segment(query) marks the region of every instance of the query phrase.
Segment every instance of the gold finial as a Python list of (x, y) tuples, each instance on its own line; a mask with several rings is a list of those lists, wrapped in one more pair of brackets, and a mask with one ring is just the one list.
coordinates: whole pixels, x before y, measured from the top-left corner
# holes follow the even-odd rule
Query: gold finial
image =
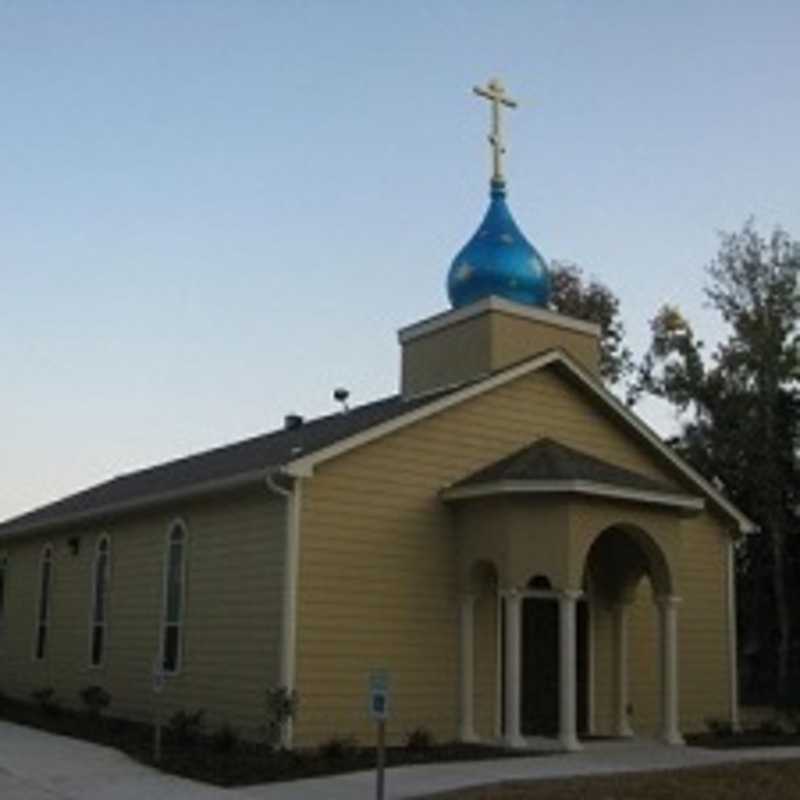
[(493, 150), (493, 182), (503, 183), (504, 179), (502, 172), (502, 155), (506, 152), (502, 139), (500, 109), (501, 105), (511, 108), (517, 108), (517, 102), (506, 95), (504, 87), (498, 78), (491, 79), (486, 88), (475, 86), (474, 93), (490, 101), (492, 105), (492, 128), (488, 138)]

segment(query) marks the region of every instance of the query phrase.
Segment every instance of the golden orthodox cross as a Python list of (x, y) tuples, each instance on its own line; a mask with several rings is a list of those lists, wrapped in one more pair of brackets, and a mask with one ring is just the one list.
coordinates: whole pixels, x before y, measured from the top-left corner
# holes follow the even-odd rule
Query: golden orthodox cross
[(506, 95), (505, 89), (499, 79), (493, 78), (485, 88), (474, 86), (474, 93), (490, 101), (492, 105), (492, 128), (488, 138), (493, 150), (493, 172), (492, 181), (500, 183), (504, 183), (504, 178), (502, 172), (502, 156), (506, 151), (503, 143), (501, 127), (501, 119), (500, 115), (501, 105), (511, 108), (517, 107), (517, 102)]

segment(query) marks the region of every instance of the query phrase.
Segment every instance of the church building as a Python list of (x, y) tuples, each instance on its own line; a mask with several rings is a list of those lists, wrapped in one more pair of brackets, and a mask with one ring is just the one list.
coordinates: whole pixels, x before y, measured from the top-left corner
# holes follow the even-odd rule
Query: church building
[[(738, 723), (733, 544), (755, 526), (602, 384), (599, 326), (551, 311), (547, 264), (516, 225), (508, 207), (500, 122), (501, 107), (513, 105), (497, 80), (475, 91), (491, 102), (493, 167), (488, 210), (477, 231), (454, 259), (447, 280), (450, 309), (400, 329), (401, 384), (397, 394), (314, 420), (290, 415), (280, 430), (121, 476), (0, 524), (0, 692), (24, 698), (48, 686), (65, 705), (79, 705), (78, 691), (99, 684), (113, 696), (109, 714), (151, 720), (155, 701), (169, 713), (204, 709), (210, 725), (228, 723), (253, 737), (266, 720), (266, 690), (278, 686), (298, 691), (299, 711), (284, 733), (287, 746), (311, 746), (335, 737), (354, 736), (364, 745), (374, 740), (367, 699), (369, 674), (383, 669), (391, 682), (390, 743), (402, 743), (410, 731), (425, 727), (438, 740), (501, 742), (514, 749), (538, 743), (576, 751), (583, 736), (651, 736), (676, 745), (712, 717)], [(163, 690), (154, 694), (153, 670), (165, 675)]]

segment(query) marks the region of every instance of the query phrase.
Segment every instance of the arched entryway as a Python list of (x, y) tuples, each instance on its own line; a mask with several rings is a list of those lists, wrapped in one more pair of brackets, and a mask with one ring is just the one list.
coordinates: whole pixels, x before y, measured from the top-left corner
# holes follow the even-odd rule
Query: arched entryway
[(658, 675), (659, 737), (667, 743), (676, 744), (683, 743), (679, 729), (678, 708), (677, 599), (673, 573), (666, 555), (658, 542), (641, 527), (627, 523), (619, 523), (604, 529), (592, 540), (585, 557), (583, 582), (598, 616), (603, 615), (609, 622), (610, 633), (606, 643), (610, 676), (609, 697), (612, 721), (610, 733), (626, 738), (635, 734), (631, 724), (631, 681), (628, 633), (630, 610), (637, 595), (637, 588), (647, 584), (653, 590), (649, 592), (657, 609), (657, 647), (638, 668)]

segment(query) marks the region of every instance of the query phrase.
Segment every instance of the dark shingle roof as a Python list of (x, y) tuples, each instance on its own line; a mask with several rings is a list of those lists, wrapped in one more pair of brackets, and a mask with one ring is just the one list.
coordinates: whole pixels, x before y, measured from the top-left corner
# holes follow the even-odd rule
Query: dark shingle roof
[(397, 394), (347, 411), (309, 420), (296, 430), (281, 429), (225, 446), (120, 476), (42, 507), (0, 523), (0, 537), (48, 526), (79, 516), (104, 513), (108, 510), (161, 495), (181, 492), (203, 484), (231, 479), (248, 474), (280, 467), (288, 461), (313, 452), (379, 424), (416, 409), (448, 393), (444, 391), (406, 400)]
[(637, 490), (675, 493), (675, 488), (569, 447), (548, 438), (543, 438), (511, 455), (485, 467), (455, 484), (458, 487), (502, 481), (586, 481)]

